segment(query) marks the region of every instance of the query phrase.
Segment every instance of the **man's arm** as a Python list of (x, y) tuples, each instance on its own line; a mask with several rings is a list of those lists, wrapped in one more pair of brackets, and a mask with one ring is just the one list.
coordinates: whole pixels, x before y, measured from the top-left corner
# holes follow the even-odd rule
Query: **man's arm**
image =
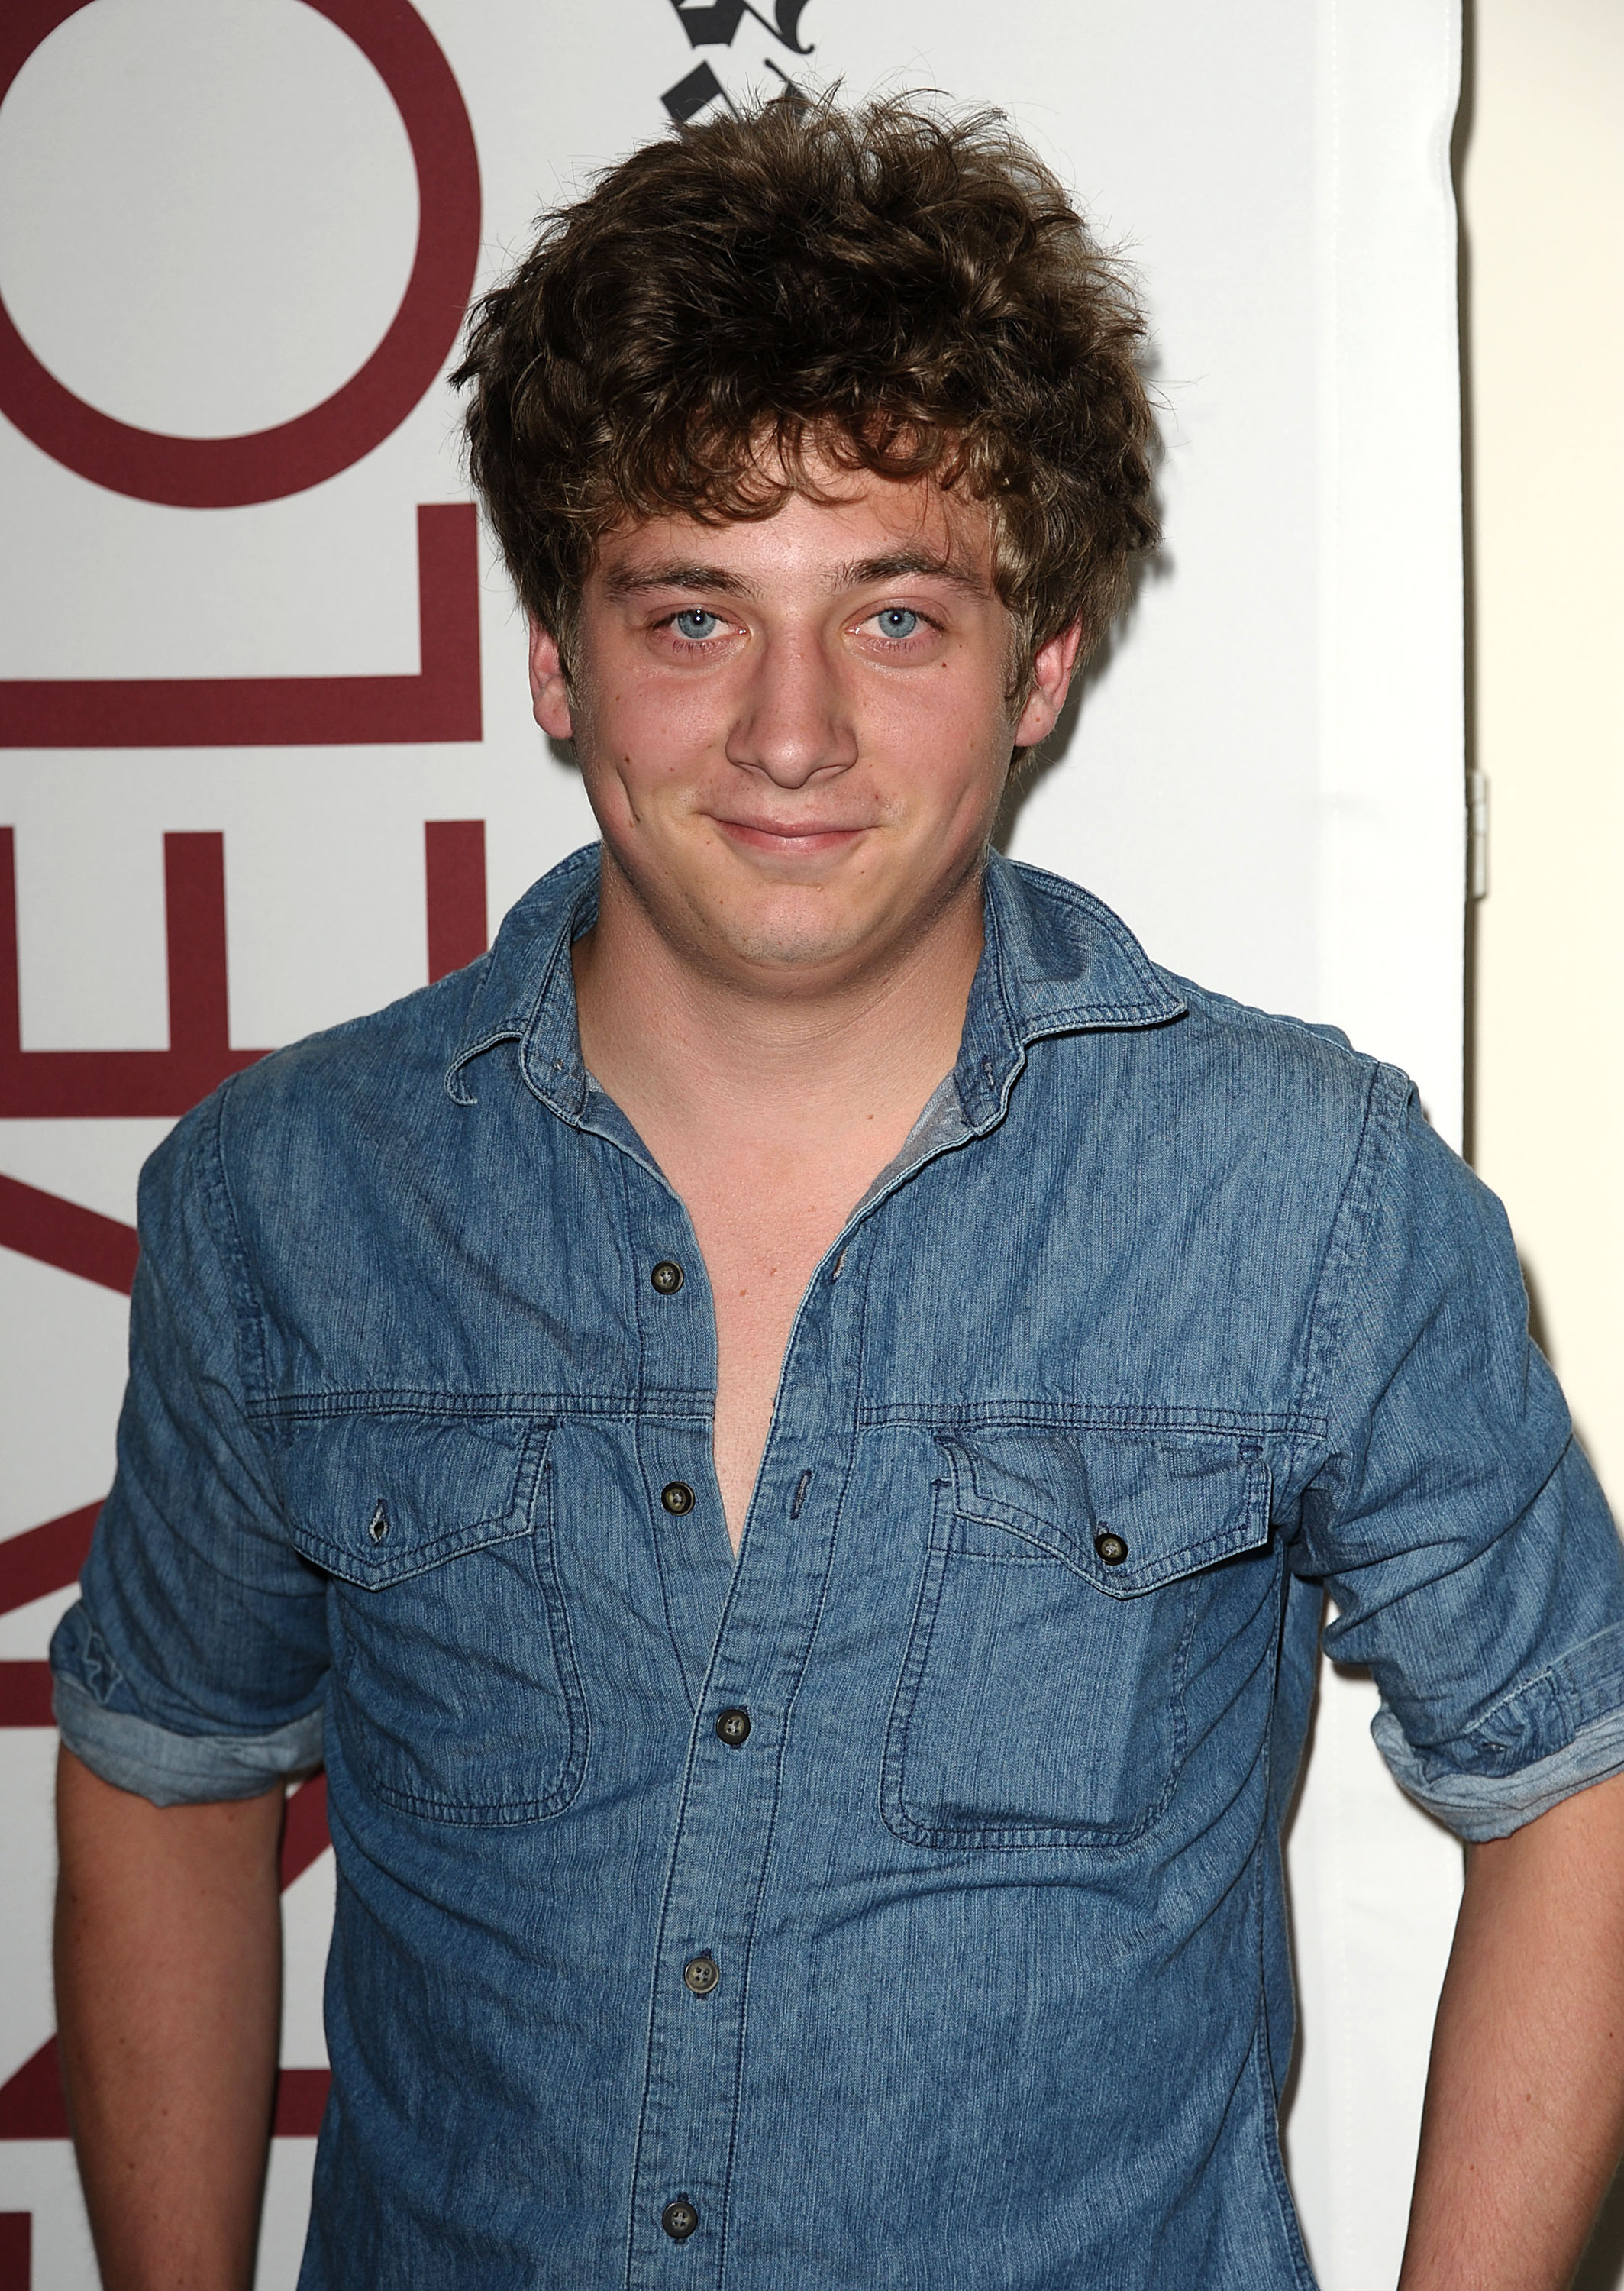
[(60, 2060), (87, 2204), (106, 2291), (237, 2291), (250, 2283), (270, 2122), (278, 2041), (281, 1954), (277, 1864), (283, 1787), (245, 1801), (159, 1807), (106, 1783), (65, 1748), (59, 1761), (58, 1815), (60, 1862), (55, 1936)]
[(1435, 2024), (1411, 2217), (1399, 2291), (1566, 2291), (1624, 2141), (1624, 1775), (1580, 1791), (1507, 1837), (1470, 1847), (1466, 1888)]

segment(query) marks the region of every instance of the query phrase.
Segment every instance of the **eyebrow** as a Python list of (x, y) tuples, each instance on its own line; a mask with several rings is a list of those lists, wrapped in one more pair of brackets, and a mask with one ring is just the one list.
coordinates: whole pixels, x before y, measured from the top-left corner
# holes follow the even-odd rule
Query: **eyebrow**
[[(992, 593), (986, 579), (970, 563), (931, 550), (910, 549), (842, 564), (834, 568), (827, 585), (832, 593), (893, 580), (924, 577), (981, 599)], [(690, 591), (753, 598), (758, 594), (752, 583), (737, 573), (719, 566), (671, 560), (646, 567), (623, 566), (605, 571), (605, 591), (611, 599), (622, 599), (656, 591)]]
[(838, 567), (831, 585), (835, 588), (858, 588), (891, 580), (921, 577), (937, 579), (947, 586), (983, 598), (991, 594), (989, 584), (973, 565), (947, 554), (926, 549), (911, 549), (848, 563)]
[(622, 567), (607, 570), (604, 576), (606, 592), (612, 598), (627, 598), (655, 590), (697, 591), (749, 597), (755, 593), (751, 583), (738, 575), (720, 567), (671, 561), (645, 567)]

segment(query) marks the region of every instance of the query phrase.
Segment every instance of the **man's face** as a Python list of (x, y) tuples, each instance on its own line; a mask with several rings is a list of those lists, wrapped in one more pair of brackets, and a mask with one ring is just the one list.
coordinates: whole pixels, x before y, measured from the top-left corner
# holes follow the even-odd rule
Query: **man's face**
[(1078, 641), (1075, 631), (1045, 648), (1024, 705), (1009, 701), (1014, 624), (991, 588), (991, 530), (985, 510), (935, 487), (822, 470), (815, 474), (840, 499), (816, 502), (796, 493), (768, 520), (707, 526), (682, 517), (626, 524), (605, 541), (583, 594), (575, 671), (567, 690), (551, 639), (535, 633), (531, 670), (537, 721), (554, 737), (573, 738), (611, 863), (667, 945), (734, 982), (790, 993), (839, 984), (888, 960), (974, 890), (1014, 748), (1044, 737), (1064, 698)]

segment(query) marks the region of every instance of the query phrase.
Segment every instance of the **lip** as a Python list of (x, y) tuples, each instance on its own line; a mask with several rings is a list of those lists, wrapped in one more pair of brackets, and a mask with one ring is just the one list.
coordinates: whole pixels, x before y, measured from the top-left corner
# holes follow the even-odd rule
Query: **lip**
[(786, 857), (826, 856), (845, 848), (867, 832), (866, 826), (833, 824), (788, 827), (712, 816), (714, 824), (729, 840), (764, 855)]

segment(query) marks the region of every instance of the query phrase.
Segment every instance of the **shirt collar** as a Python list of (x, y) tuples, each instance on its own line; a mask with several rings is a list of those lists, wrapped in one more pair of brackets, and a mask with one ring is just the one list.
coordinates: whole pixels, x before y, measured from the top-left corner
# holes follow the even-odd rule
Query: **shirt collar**
[(578, 849), (532, 886), (504, 919), (474, 991), (463, 1033), (446, 1073), (445, 1087), (455, 1103), (472, 1105), (476, 1100), (466, 1069), (483, 1054), (506, 1041), (518, 1041), (522, 1077), (534, 1093), (567, 1120), (579, 1121), (590, 1089), (580, 1048), (570, 947), (597, 917), (600, 855), (595, 843)]
[[(1044, 1036), (1076, 1031), (1138, 1029), (1162, 1025), (1182, 1017), (1187, 1006), (1118, 917), (1079, 886), (992, 852), (985, 874), (985, 946), (971, 992), (953, 1080), (969, 1128), (984, 1129), (1001, 1115), (1029, 1043)], [(579, 849), (535, 884), (506, 917), (475, 988), (464, 1032), (446, 1074), (446, 1089), (457, 1103), (475, 1102), (466, 1069), (482, 1054), (505, 1041), (519, 1041), (520, 1073), (532, 1093), (567, 1120), (580, 1121), (590, 1087), (581, 1054), (569, 949), (596, 918), (599, 883), (599, 846)]]
[(969, 1001), (954, 1081), (970, 1129), (983, 1129), (1001, 1113), (1029, 1043), (1045, 1036), (1079, 1031), (1139, 1029), (1165, 1024), (1183, 1016), (1187, 1005), (1116, 914), (1080, 887), (1054, 874), (1010, 861), (994, 849), (989, 855), (985, 880), (985, 946)]

